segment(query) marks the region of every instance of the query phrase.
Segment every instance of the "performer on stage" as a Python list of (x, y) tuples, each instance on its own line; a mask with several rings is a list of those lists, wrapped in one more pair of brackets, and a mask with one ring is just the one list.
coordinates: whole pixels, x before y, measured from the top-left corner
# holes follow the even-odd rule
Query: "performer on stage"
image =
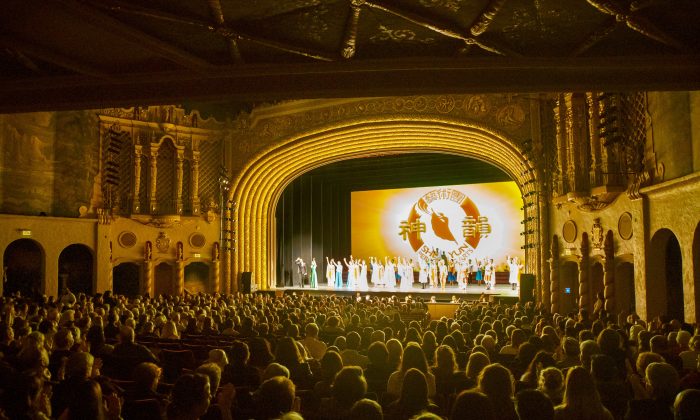
[(374, 257), (370, 257), (370, 261), (371, 273), (370, 282), (373, 287), (379, 286), (378, 281), (378, 274), (379, 276), (378, 264)]
[(479, 259), (475, 259), (474, 262), (475, 278), (477, 285), (481, 285), (484, 280), (484, 270), (483, 261)]
[(412, 260), (408, 261), (404, 258), (401, 265), (402, 268), (401, 273), (401, 278), (400, 289), (403, 291), (407, 291), (412, 288), (413, 280), (413, 269)]
[(305, 279), (308, 275), (307, 270), (307, 266), (303, 259), (302, 260), (300, 256), (295, 261), (296, 266), (297, 264), (297, 271), (300, 278), (300, 282), (302, 289), (304, 286)]
[(430, 282), (431, 288), (437, 287), (438, 281), (438, 265), (437, 260), (434, 258), (429, 262), (430, 266)]
[(439, 259), (438, 264), (438, 272), (440, 281), (440, 285), (443, 290), (445, 289), (448, 274), (447, 272), (448, 268), (443, 259)]
[(449, 259), (447, 264), (448, 270), (448, 276), (447, 278), (448, 284), (451, 284), (457, 281), (456, 262), (451, 259)]
[(368, 290), (367, 267), (366, 261), (364, 259), (360, 261), (359, 268), (360, 271), (358, 285), (358, 289), (361, 291), (366, 291)]
[(345, 257), (343, 260), (347, 269), (348, 273), (347, 284), (347, 288), (350, 290), (355, 290), (356, 286), (356, 270), (355, 263), (351, 254), (349, 263)]
[(506, 261), (510, 271), (509, 278), (509, 283), (511, 284), (512, 290), (516, 290), (519, 284), (520, 271), (524, 267), (519, 262), (518, 257), (512, 257), (507, 256)]
[(466, 260), (462, 260), (457, 264), (458, 273), (457, 278), (460, 289), (466, 291), (466, 287), (468, 282), (469, 272), (470, 263)]
[(318, 287), (317, 282), (317, 274), (316, 270), (317, 268), (317, 264), (315, 260), (312, 256), (312, 260), (310, 265), (311, 271), (309, 282), (310, 288), (315, 289), (319, 288)]
[(429, 266), (423, 258), (419, 258), (419, 269), (420, 267), (419, 276), (419, 282), (421, 285), (422, 289), (425, 289), (427, 282), (428, 284), (429, 270)]
[(337, 261), (336, 263), (335, 278), (335, 288), (339, 289), (343, 287), (343, 281), (342, 277), (343, 269), (343, 265), (341, 261)]
[(395, 272), (396, 264), (392, 260), (385, 256), (385, 266), (384, 279), (385, 287), (393, 289), (396, 284), (396, 270)]
[(487, 259), (484, 268), (484, 278), (486, 285), (487, 291), (495, 287), (495, 267), (493, 263), (493, 259)]
[(334, 285), (335, 279), (335, 275), (336, 267), (334, 259), (330, 259), (326, 256), (327, 264), (326, 276), (327, 286), (329, 287), (333, 287)]

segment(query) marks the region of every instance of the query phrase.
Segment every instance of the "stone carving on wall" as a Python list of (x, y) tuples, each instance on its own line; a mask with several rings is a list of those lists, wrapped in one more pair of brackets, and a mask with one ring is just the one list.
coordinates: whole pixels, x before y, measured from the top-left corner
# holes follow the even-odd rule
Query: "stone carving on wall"
[(593, 248), (597, 249), (601, 249), (603, 245), (604, 238), (604, 234), (602, 226), (600, 222), (600, 218), (594, 218), (593, 225), (591, 229), (591, 236), (590, 238)]
[(314, 128), (327, 126), (337, 122), (374, 116), (395, 115), (404, 113), (426, 117), (432, 115), (449, 116), (504, 131), (510, 138), (523, 141), (531, 136), (529, 128), (529, 98), (525, 95), (501, 94), (477, 95), (429, 95), (348, 100), (336, 101), (323, 100), (315, 101), (288, 101), (266, 106), (260, 106), (250, 113), (241, 113), (225, 135), (239, 152), (237, 159), (244, 163), (251, 155), (282, 138)]
[[(162, 215), (200, 216), (200, 194), (210, 194), (211, 174), (217, 172), (221, 161), (221, 144), (224, 140), (226, 125), (213, 119), (201, 119), (197, 110), (189, 113), (179, 106), (168, 105), (162, 106), (135, 107), (126, 109), (114, 108), (99, 110), (98, 116), (101, 135), (105, 138), (102, 145), (103, 175), (94, 182), (100, 185), (101, 194), (92, 194), (91, 209), (102, 208), (111, 213), (135, 216), (141, 214), (158, 215), (146, 221), (139, 217), (139, 222), (161, 227), (169, 226), (180, 221)], [(114, 148), (109, 133), (122, 133), (128, 141), (123, 141), (123, 147)]]
[[(632, 198), (638, 198), (640, 188), (663, 174), (663, 166), (659, 167), (645, 155), (647, 124), (645, 93), (635, 93), (589, 92), (584, 96), (568, 93), (560, 94), (554, 109), (557, 147), (557, 166), (552, 179), (554, 185), (553, 195), (558, 206), (573, 205), (581, 211), (599, 211), (608, 207), (624, 190)], [(644, 169), (651, 166), (652, 170)]]
[(156, 247), (160, 253), (167, 253), (170, 247), (171, 239), (164, 233), (166, 232), (161, 231), (155, 241)]

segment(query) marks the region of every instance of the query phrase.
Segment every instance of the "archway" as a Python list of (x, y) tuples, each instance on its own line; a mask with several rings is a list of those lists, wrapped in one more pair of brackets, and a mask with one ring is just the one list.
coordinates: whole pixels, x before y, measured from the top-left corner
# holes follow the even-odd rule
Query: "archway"
[(66, 247), (59, 256), (58, 269), (59, 291), (66, 286), (74, 293), (82, 293), (91, 294), (94, 292), (93, 285), (93, 276), (94, 270), (93, 255), (89, 247), (81, 244), (73, 244)]
[(634, 270), (634, 266), (633, 262), (625, 261), (620, 261), (615, 268), (615, 299), (616, 311), (625, 311), (630, 314), (636, 312), (635, 295)]
[(212, 292), (212, 287), (209, 274), (209, 265), (202, 262), (195, 262), (188, 264), (185, 268), (185, 273), (184, 286), (187, 291), (191, 293), (208, 292)]
[(141, 266), (135, 263), (128, 262), (126, 263), (121, 263), (113, 268), (113, 293), (123, 295), (130, 297), (136, 296), (140, 294), (140, 288)]
[(154, 289), (154, 295), (167, 294), (174, 294), (176, 290), (175, 285), (175, 277), (174, 268), (170, 263), (162, 262), (154, 267), (154, 273), (155, 280)]
[[(231, 270), (226, 281), (236, 280), (244, 272), (253, 272), (259, 287), (264, 290), (274, 286), (276, 276), (275, 215), (276, 204), (283, 190), (293, 179), (314, 168), (337, 161), (370, 156), (422, 152), (446, 153), (480, 159), (501, 169), (517, 183), (523, 195), (537, 189), (537, 173), (518, 146), (506, 136), (494, 130), (468, 122), (448, 118), (424, 117), (407, 121), (404, 116), (378, 117), (371, 120), (347, 120), (332, 127), (302, 133), (265, 149), (244, 167), (234, 182), (230, 195), (233, 213), (227, 226), (231, 236)], [(526, 252), (526, 262), (529, 271), (539, 274), (541, 254), (539, 246)], [(525, 225), (526, 230), (532, 229), (535, 237), (533, 242), (539, 242), (540, 233), (535, 227), (545, 225), (533, 217)]]
[(560, 310), (562, 314), (565, 314), (573, 311), (577, 311), (578, 307), (578, 283), (579, 270), (578, 263), (571, 261), (562, 261), (560, 268), (560, 288), (561, 298)]
[(6, 282), (4, 285), (4, 294), (11, 294), (16, 292), (20, 292), (26, 296), (30, 296), (41, 291), (44, 277), (44, 253), (40, 244), (32, 239), (23, 238), (16, 240), (9, 244), (4, 253), (3, 260), (3, 267), (5, 268)]
[(600, 260), (593, 261), (590, 271), (590, 302), (591, 304), (589, 310), (592, 310), (594, 305), (597, 300), (599, 293), (603, 294), (604, 288), (604, 269), (603, 264)]
[(668, 229), (660, 229), (653, 236), (650, 242), (647, 270), (647, 314), (648, 318), (666, 314), (669, 318), (684, 319), (684, 310), (681, 249), (677, 237)]

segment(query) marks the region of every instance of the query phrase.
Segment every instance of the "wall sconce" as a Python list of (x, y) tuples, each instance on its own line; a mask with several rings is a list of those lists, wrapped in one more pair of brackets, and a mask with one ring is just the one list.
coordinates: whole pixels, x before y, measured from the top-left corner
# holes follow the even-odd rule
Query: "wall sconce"
[(16, 230), (19, 232), (20, 236), (27, 237), (31, 236), (32, 235), (32, 231), (29, 229), (24, 228), (20, 228)]

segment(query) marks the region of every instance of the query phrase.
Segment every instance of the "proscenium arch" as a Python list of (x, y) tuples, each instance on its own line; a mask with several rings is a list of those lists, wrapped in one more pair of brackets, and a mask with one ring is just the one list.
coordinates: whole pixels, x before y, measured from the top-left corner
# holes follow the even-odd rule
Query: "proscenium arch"
[[(334, 126), (301, 133), (266, 148), (248, 162), (233, 182), (229, 198), (233, 214), (227, 228), (232, 235), (231, 266), (232, 278), (227, 278), (229, 282), (238, 278), (242, 272), (253, 272), (258, 287), (263, 290), (268, 289), (273, 282), (275, 251), (274, 243), (275, 207), (284, 189), (293, 179), (315, 168), (339, 161), (372, 156), (425, 152), (446, 153), (478, 159), (493, 165), (504, 171), (518, 186), (522, 195), (539, 189), (537, 172), (516, 143), (505, 135), (491, 128), (461, 120), (442, 118), (422, 118), (399, 116), (359, 120), (348, 120)], [(540, 251), (537, 247), (531, 253), (532, 257), (527, 266), (540, 268)], [(543, 226), (539, 213), (526, 224), (525, 229)]]

